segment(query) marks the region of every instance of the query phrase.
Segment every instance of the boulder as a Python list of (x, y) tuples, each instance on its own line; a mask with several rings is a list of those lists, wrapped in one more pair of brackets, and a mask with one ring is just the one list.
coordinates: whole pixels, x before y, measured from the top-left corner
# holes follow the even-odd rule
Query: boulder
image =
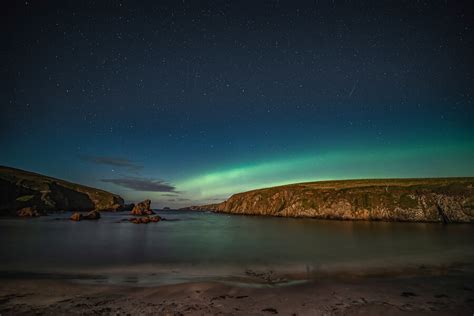
[(36, 217), (41, 215), (36, 209), (35, 207), (25, 207), (23, 208), (22, 208), (17, 211), (17, 215), (21, 217)]
[(156, 215), (156, 216), (149, 217), (150, 222), (159, 222), (161, 219), (161, 217)]
[(135, 224), (146, 224), (154, 222), (158, 222), (162, 219), (161, 218), (160, 216), (145, 216), (147, 217), (134, 218), (130, 218), (129, 221)]
[(129, 221), (135, 224), (136, 224), (149, 223), (141, 220), (145, 219), (143, 218), (132, 218), (130, 219), (129, 220)]
[(75, 221), (81, 221), (82, 219), (82, 214), (77, 212), (76, 212), (72, 214), (70, 218), (70, 220)]
[(131, 212), (132, 215), (151, 215), (155, 213), (150, 209), (151, 202), (152, 201), (148, 199), (144, 201), (139, 203), (134, 206)]
[(99, 212), (94, 210), (95, 211), (92, 211), (86, 214), (83, 218), (83, 219), (92, 220), (96, 220), (100, 219), (101, 216)]

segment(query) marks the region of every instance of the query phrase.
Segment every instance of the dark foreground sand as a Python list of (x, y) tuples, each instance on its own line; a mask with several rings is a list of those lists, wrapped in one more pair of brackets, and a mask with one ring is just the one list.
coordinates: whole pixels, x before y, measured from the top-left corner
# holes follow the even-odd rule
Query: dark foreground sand
[(85, 314), (114, 315), (311, 315), (474, 315), (474, 276), (462, 274), (445, 275), (401, 276), (380, 276), (320, 278), (301, 284), (278, 286), (272, 285), (250, 286), (217, 282), (200, 282), (148, 287), (120, 285), (86, 284), (65, 280), (4, 277), (0, 279), (0, 315), (81, 315)]

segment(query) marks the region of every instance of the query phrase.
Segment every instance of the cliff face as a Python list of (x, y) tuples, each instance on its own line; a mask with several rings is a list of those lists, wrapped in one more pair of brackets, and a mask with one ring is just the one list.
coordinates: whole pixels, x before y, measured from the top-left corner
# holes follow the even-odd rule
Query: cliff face
[(280, 216), (309, 217), (325, 219), (399, 221), (426, 222), (461, 222), (470, 223), (474, 222), (474, 178), (442, 178), (438, 179), (410, 179), (329, 181), (297, 184), (262, 189), (232, 195), (226, 202), (190, 208), (202, 210), (239, 214)]
[(124, 201), (120, 196), (101, 190), (34, 173), (12, 168), (0, 166), (0, 214), (13, 214), (19, 209), (25, 207), (36, 207), (40, 212), (67, 210), (84, 211), (96, 210), (101, 211), (115, 211), (120, 209), (124, 206)]

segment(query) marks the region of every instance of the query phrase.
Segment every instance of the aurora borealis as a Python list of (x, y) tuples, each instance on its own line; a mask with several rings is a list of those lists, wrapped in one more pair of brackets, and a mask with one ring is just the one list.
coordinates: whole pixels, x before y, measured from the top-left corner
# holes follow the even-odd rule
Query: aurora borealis
[[(292, 183), (305, 182), (320, 180), (378, 178), (415, 177), (430, 177), (435, 169), (438, 176), (462, 176), (461, 170), (471, 170), (474, 157), (472, 151), (472, 143), (450, 145), (442, 144), (430, 147), (395, 149), (344, 150), (319, 154), (315, 153), (279, 160), (274, 160), (239, 166), (233, 166), (219, 170), (204, 173), (178, 183), (180, 187), (197, 195), (207, 198), (215, 196), (227, 196), (233, 192), (240, 192), (252, 189)], [(444, 149), (438, 149), (439, 145)]]
[(116, 192), (129, 201), (152, 198), (154, 207), (176, 207), (220, 201), (237, 192), (287, 183), (335, 179), (411, 177), (474, 176), (474, 119), (472, 57), (474, 51), (473, 18), (469, 1), (400, 2), (396, 4), (328, 2), (242, 2), (222, 1), (196, 2), (180, 1), (95, 3), (91, 1), (69, 4), (57, 1), (37, 2), (2, 4), (2, 31), (6, 37), (3, 51), (0, 133), (0, 164), (24, 169)]

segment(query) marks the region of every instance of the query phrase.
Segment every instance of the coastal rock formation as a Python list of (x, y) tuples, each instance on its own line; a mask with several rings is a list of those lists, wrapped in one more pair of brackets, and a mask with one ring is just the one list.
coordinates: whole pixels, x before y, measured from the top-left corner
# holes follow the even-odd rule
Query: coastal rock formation
[(82, 211), (82, 212), (95, 210), (100, 211), (119, 211), (124, 205), (124, 201), (120, 196), (101, 190), (30, 172), (12, 168), (0, 166), (0, 215), (15, 215), (17, 210), (27, 207), (31, 207), (37, 210), (38, 214), (49, 212), (62, 211)]
[(144, 201), (139, 203), (134, 206), (131, 212), (132, 215), (151, 215), (155, 213), (150, 209), (151, 202), (152, 201), (148, 199)]
[(130, 218), (129, 221), (135, 224), (146, 224), (154, 222), (159, 222), (161, 219), (161, 217), (157, 215), (155, 216), (153, 216), (149, 217), (149, 216), (137, 218)]
[(89, 212), (85, 215), (82, 214), (78, 212), (73, 213), (70, 218), (70, 220), (76, 221), (87, 220), (96, 220), (100, 219), (101, 216), (99, 212), (97, 211), (92, 211), (90, 212)]
[(399, 179), (330, 181), (294, 184), (250, 191), (233, 195), (228, 200), (221, 203), (187, 208), (193, 210), (208, 210), (219, 212), (236, 214), (305, 217), (325, 219), (350, 220), (403, 221), (415, 222), (474, 223), (474, 178), (440, 178), (438, 179)]
[(40, 212), (37, 211), (35, 207), (25, 207), (17, 211), (17, 215), (21, 217), (36, 217), (41, 216)]
[(70, 220), (75, 221), (81, 221), (82, 219), (82, 215), (83, 214), (79, 213), (76, 212), (72, 214), (70, 218)]
[(96, 220), (100, 219), (101, 216), (99, 212), (97, 211), (90, 211), (92, 212), (88, 212), (83, 218), (89, 220)]

